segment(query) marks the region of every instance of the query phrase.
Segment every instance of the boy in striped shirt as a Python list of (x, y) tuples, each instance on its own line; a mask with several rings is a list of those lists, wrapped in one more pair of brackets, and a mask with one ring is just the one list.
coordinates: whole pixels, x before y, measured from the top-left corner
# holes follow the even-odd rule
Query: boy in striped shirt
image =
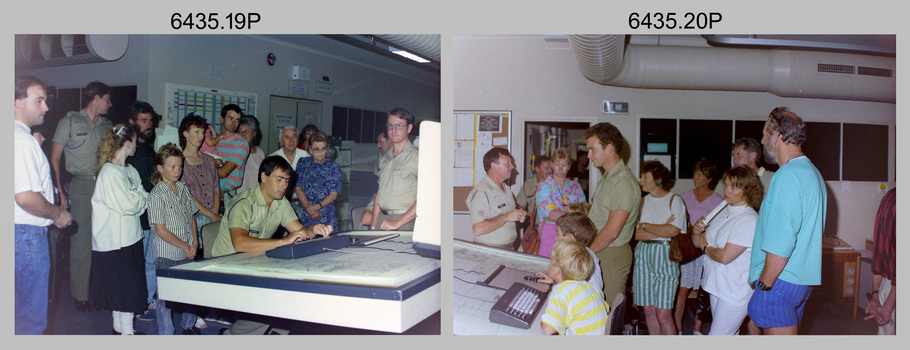
[[(199, 210), (186, 184), (178, 181), (182, 173), (184, 157), (182, 151), (171, 142), (160, 148), (155, 157), (155, 171), (151, 177), (151, 181), (155, 186), (149, 195), (149, 222), (155, 227), (156, 269), (167, 268), (193, 260), (198, 250), (197, 230), (194, 214)], [(160, 300), (156, 294), (156, 310), (159, 335), (168, 335), (175, 334), (175, 327), (171, 315), (172, 302)], [(202, 334), (195, 326), (196, 316), (185, 306), (179, 318), (180, 334)]]
[(557, 283), (552, 289), (549, 295), (546, 308), (541, 323), (541, 328), (544, 334), (551, 335), (555, 334), (574, 335), (605, 335), (608, 323), (608, 305), (604, 300), (601, 292), (586, 280), (594, 269), (594, 262), (584, 246), (573, 240), (565, 239), (560, 239), (553, 246), (548, 275)]

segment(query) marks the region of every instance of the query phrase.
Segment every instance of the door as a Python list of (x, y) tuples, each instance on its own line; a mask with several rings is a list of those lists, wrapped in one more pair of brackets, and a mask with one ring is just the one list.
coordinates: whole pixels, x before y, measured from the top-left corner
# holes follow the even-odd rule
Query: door
[(280, 131), (287, 125), (294, 125), (298, 130), (302, 130), (305, 125), (310, 124), (315, 124), (321, 131), (322, 111), (322, 102), (313, 100), (275, 96), (271, 96), (269, 107), (270, 129), (266, 132), (268, 144), (259, 145), (265, 152), (270, 153), (280, 148), (279, 140), (280, 136)]

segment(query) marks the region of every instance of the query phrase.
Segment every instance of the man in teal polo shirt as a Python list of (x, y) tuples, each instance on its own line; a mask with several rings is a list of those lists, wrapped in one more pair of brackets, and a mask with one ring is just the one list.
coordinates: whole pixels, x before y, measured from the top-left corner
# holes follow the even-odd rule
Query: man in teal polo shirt
[(822, 238), (826, 213), (826, 186), (820, 173), (812, 163), (801, 151), (801, 144), (806, 140), (806, 128), (804, 122), (795, 114), (783, 106), (772, 111), (764, 126), (762, 143), (768, 159), (777, 163), (780, 167), (771, 180), (768, 192), (761, 205), (753, 242), (749, 281), (755, 290), (748, 305), (748, 314), (757, 326), (763, 329), (765, 334), (797, 334), (799, 322), (813, 286), (821, 284)]
[(591, 207), (589, 216), (599, 231), (589, 246), (599, 258), (604, 280), (604, 294), (607, 300), (612, 300), (616, 295), (625, 291), (627, 278), (633, 261), (633, 252), (629, 245), (640, 211), (641, 189), (636, 178), (625, 164), (620, 155), (626, 141), (618, 129), (610, 123), (599, 123), (584, 131), (582, 137), (586, 139), (588, 156), (594, 166), (603, 168), (604, 174), (598, 183), (595, 191), (591, 197)]

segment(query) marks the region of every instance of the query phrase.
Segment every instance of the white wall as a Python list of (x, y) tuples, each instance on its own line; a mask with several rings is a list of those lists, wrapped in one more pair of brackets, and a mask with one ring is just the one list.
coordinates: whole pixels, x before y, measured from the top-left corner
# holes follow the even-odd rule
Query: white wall
[[(453, 41), (454, 87), (454, 110), (512, 110), (512, 140), (522, 140), (523, 121), (560, 120), (575, 120), (594, 119), (599, 122), (609, 122), (617, 126), (632, 147), (628, 165), (637, 174), (639, 118), (656, 118), (764, 120), (772, 109), (778, 106), (787, 106), (807, 121), (844, 122), (889, 125), (888, 187), (895, 186), (895, 132), (896, 104), (781, 97), (765, 92), (745, 92), (637, 89), (598, 85), (584, 78), (578, 70), (574, 56), (567, 42), (545, 42), (542, 35), (502, 35), (474, 36), (455, 36)], [(829, 197), (828, 226), (830, 234), (836, 234), (855, 248), (863, 248), (865, 238), (872, 238), (872, 222), (882, 194), (877, 193), (878, 183), (850, 182), (850, 193), (843, 192), (841, 181), (828, 181)], [(629, 102), (630, 115), (606, 116), (600, 111), (604, 100)], [(455, 238), (471, 239), (470, 220), (461, 215), (455, 215)], [(692, 188), (691, 179), (680, 179), (673, 192), (682, 192)], [(516, 165), (525, 162), (520, 145), (513, 145)], [(512, 190), (517, 193), (517, 185)]]
[[(322, 76), (329, 76), (333, 85), (333, 95), (317, 93), (311, 83), (308, 99), (323, 101), (323, 120), (321, 128), (330, 132), (332, 109), (335, 104), (384, 111), (403, 106), (420, 119), (440, 120), (440, 90), (438, 84), (392, 72), (354, 60), (341, 58), (329, 53), (260, 36), (236, 35), (130, 35), (127, 53), (118, 61), (28, 70), (22, 73), (33, 74), (59, 88), (82, 88), (90, 81), (98, 80), (110, 85), (134, 84), (138, 86), (137, 99), (149, 102), (163, 115), (165, 107), (165, 84), (170, 83), (257, 94), (257, 110), (249, 112), (259, 118), (263, 131), (271, 127), (268, 116), (270, 95), (288, 96), (287, 88), (292, 66), (303, 66), (310, 69), (311, 81), (320, 80)], [(269, 133), (264, 133), (260, 146), (268, 153), (278, 148), (277, 140), (269, 140)], [(222, 69), (226, 72), (223, 78), (206, 74), (206, 67)], [(271, 67), (265, 62), (268, 52), (277, 55), (277, 63)]]

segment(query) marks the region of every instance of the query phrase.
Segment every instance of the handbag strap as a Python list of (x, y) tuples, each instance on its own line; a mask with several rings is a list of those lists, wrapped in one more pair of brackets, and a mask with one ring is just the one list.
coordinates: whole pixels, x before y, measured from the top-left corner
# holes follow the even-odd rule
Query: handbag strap
[[(671, 216), (674, 215), (672, 211), (672, 203), (674, 198), (680, 196), (677, 194), (673, 193), (669, 202), (668, 206), (668, 210)], [(686, 212), (686, 218), (684, 218), (687, 225), (688, 225), (688, 212)], [(688, 229), (686, 233), (682, 233), (680, 234), (684, 234), (688, 233)]]

